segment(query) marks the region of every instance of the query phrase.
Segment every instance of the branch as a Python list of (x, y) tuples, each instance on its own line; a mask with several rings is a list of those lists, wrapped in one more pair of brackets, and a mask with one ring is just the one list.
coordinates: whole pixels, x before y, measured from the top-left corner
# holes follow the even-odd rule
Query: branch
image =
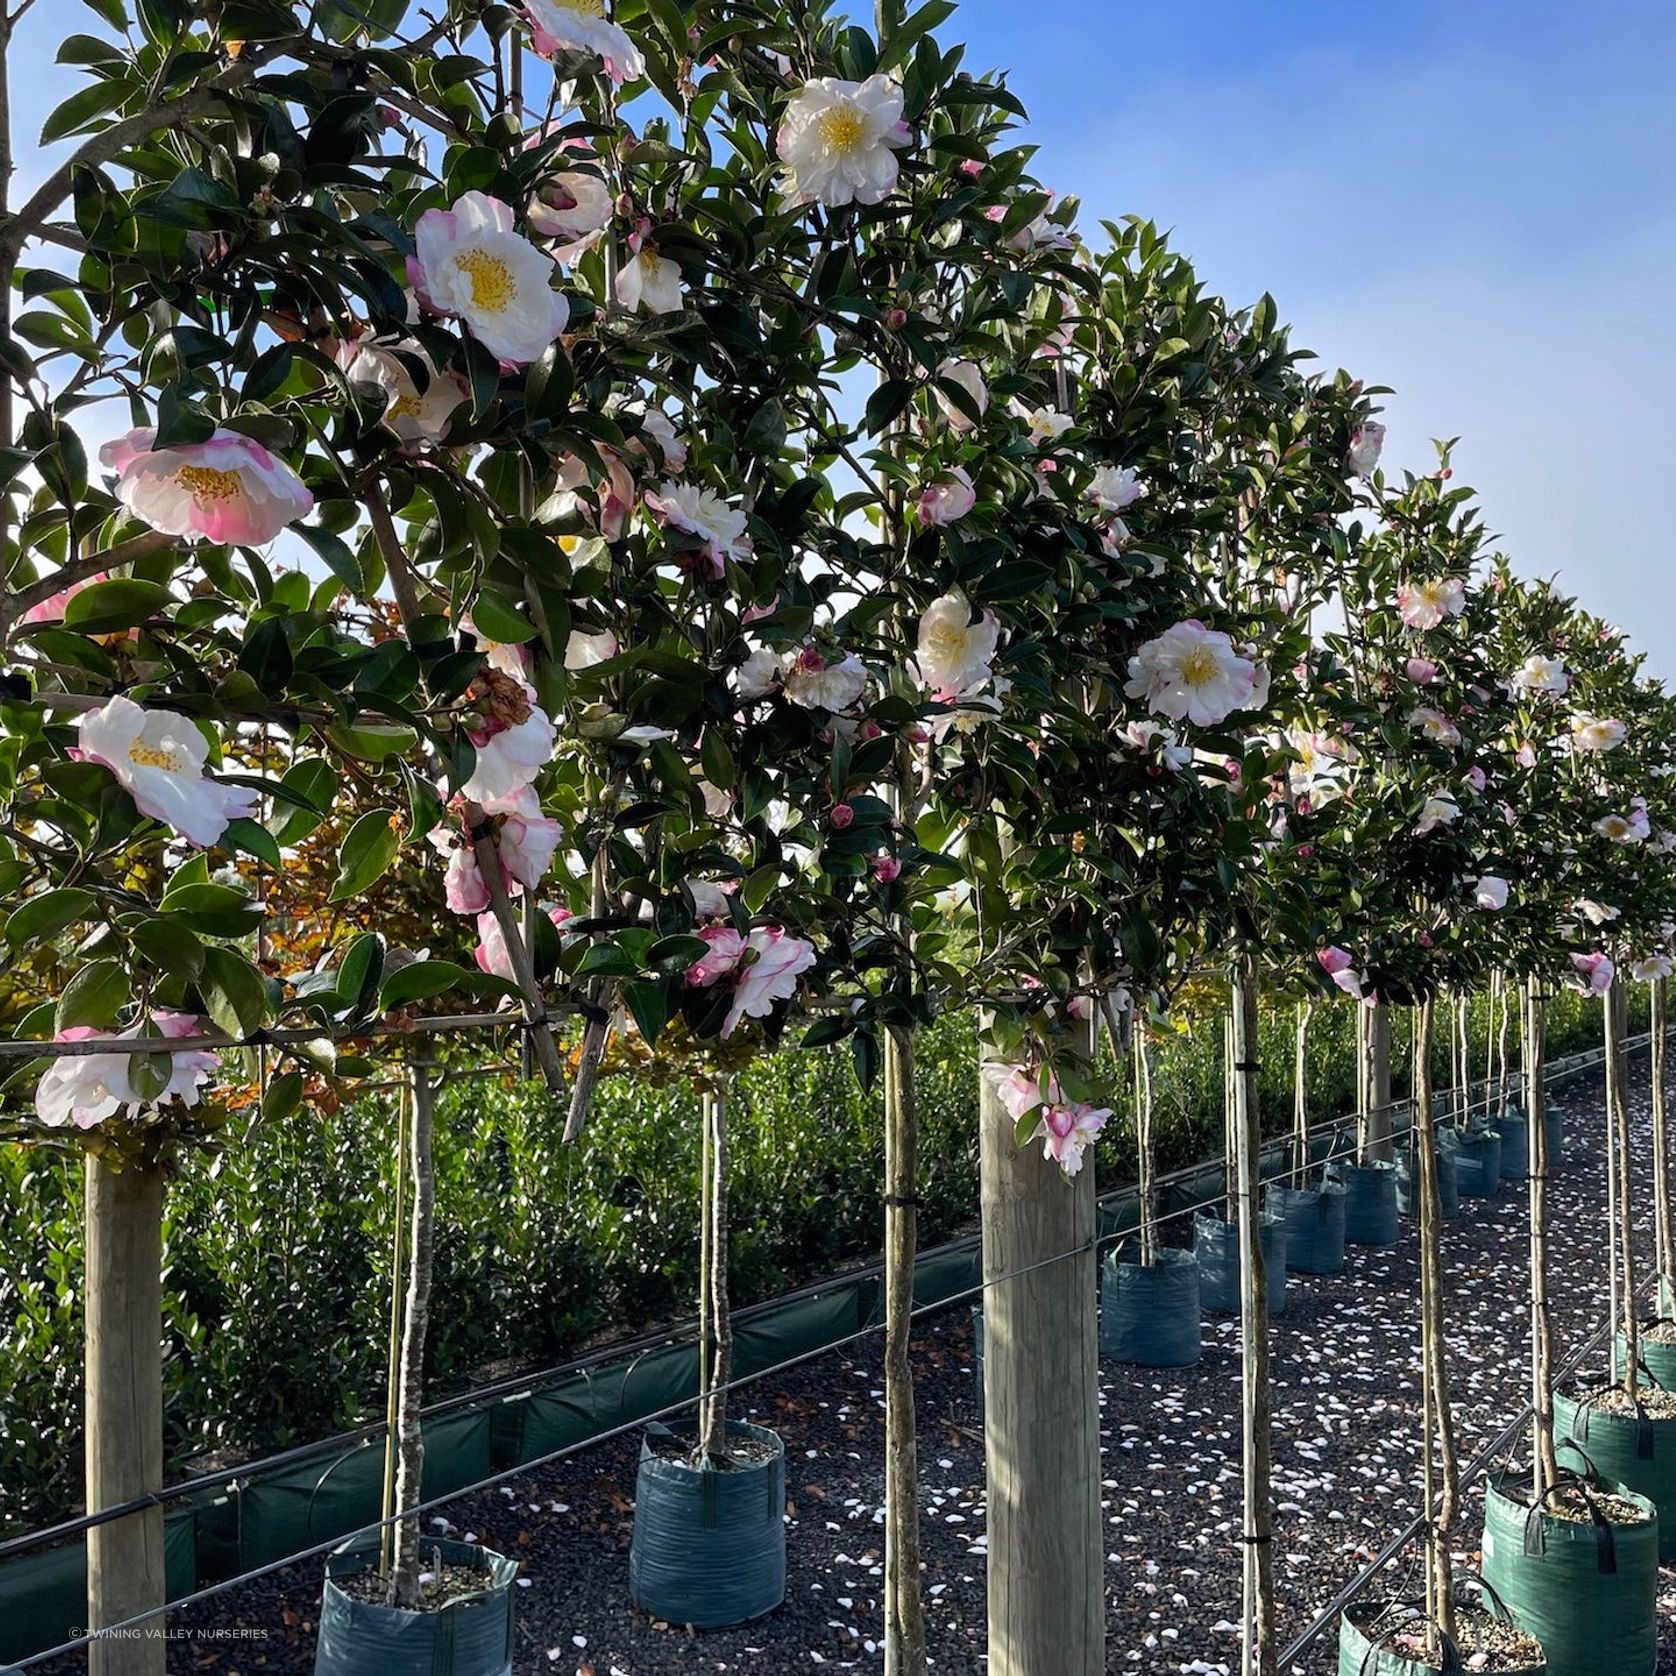
[(176, 98), (153, 105), (120, 120), (90, 138), (48, 178), (0, 231), (0, 266), (9, 268), (14, 265), (23, 247), (73, 191), (74, 176), (78, 170), (97, 167), (121, 153), (127, 147), (156, 133), (159, 129), (177, 126), (207, 111), (225, 95), (244, 85), (256, 74), (256, 65), (240, 60), (211, 80)]
[(19, 589), (7, 591), (0, 601), (0, 642), (4, 641), (17, 621), (32, 608), (68, 588), (111, 569), (138, 562), (171, 548), (178, 539), (155, 530), (146, 530), (102, 551), (67, 563), (48, 576)]
[(364, 498), (375, 540), (382, 556), (400, 616), (410, 644), (418, 649), (418, 626), (424, 614), (419, 595), (416, 577), (395, 527), (388, 503), (381, 488), (374, 486), (367, 489)]

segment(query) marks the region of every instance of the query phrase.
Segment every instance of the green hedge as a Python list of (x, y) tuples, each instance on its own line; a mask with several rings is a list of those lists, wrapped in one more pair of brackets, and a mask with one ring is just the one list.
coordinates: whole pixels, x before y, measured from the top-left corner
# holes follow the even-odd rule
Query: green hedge
[[(382, 1411), (382, 1375), (390, 1283), (391, 1109), (371, 1099), (332, 1115), (304, 1113), (217, 1159), (192, 1161), (170, 1194), (167, 1230), (166, 1422), (172, 1462), (200, 1451), (264, 1450), (346, 1429)], [(696, 1102), (684, 1089), (607, 1081), (581, 1146), (562, 1147), (563, 1111), (541, 1091), (458, 1082), (441, 1102), (437, 1132), (438, 1236), (429, 1364), (437, 1395), (488, 1374), (561, 1359), (606, 1332), (622, 1334), (689, 1311), (696, 1283)], [(883, 1116), (878, 1095), (861, 1092), (844, 1052), (789, 1051), (750, 1068), (734, 1102), (732, 1295), (746, 1303), (877, 1252)], [(44, 1521), (75, 1507), (80, 1490), (80, 1176), (75, 1164), (51, 1153), (0, 1150), (0, 1324), (0, 1526)], [(970, 1018), (949, 1018), (923, 1034), (917, 1058), (923, 1137), (923, 1240), (934, 1244), (973, 1222), (977, 1200), (975, 1044)], [(1157, 1056), (1161, 1169), (1221, 1155), (1221, 1031), (1210, 1024), (1181, 1037)], [(1352, 1008), (1320, 1008), (1311, 1031), (1311, 1105), (1318, 1117), (1350, 1109), (1353, 1097)], [(1268, 1129), (1285, 1130), (1291, 1115), (1292, 1016), (1284, 1008), (1262, 1019), (1262, 1093)], [(1555, 1005), (1550, 1048), (1555, 1055), (1598, 1041), (1599, 1010), (1571, 997)], [(1101, 1183), (1132, 1180), (1132, 1125), (1118, 1093), (1119, 1117), (1101, 1143)], [(1484, 1069), (1484, 1008), (1475, 1017), (1475, 1065)], [(1406, 1036), (1399, 1025), (1394, 1061), (1406, 1065)]]

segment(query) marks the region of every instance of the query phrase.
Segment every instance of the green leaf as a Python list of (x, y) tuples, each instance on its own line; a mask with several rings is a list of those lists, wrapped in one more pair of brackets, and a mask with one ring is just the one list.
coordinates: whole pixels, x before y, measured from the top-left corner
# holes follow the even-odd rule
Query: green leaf
[(361, 893), (371, 886), (392, 864), (400, 850), (404, 823), (395, 811), (377, 807), (358, 818), (345, 837), (339, 858), (339, 872), (328, 897), (328, 901), (338, 901)]
[(523, 618), (512, 604), (495, 592), (480, 590), (471, 609), (472, 620), (482, 637), (492, 642), (515, 645), (521, 645), (535, 638), (539, 631)]
[(276, 869), (283, 868), (283, 859), (278, 842), (267, 828), (248, 818), (238, 817), (229, 822), (220, 841), (223, 848), (239, 850), (258, 858)]
[(424, 960), (411, 963), (395, 971), (385, 980), (380, 993), (379, 1010), (385, 1012), (429, 999), (453, 989), (473, 984), (476, 974), (455, 963), (442, 960)]
[(131, 577), (110, 579), (93, 583), (72, 597), (65, 606), (63, 621), (65, 628), (88, 634), (103, 634), (122, 631), (141, 624), (171, 603), (172, 597), (168, 589), (159, 583)]
[(129, 979), (121, 964), (113, 959), (91, 962), (77, 972), (60, 996), (55, 1015), (55, 1031), (60, 1034), (69, 1029), (80, 1027), (109, 1028), (114, 1026), (130, 995)]
[(260, 1111), (262, 1122), (267, 1123), (282, 1121), (295, 1113), (301, 1105), (305, 1084), (301, 1072), (289, 1071), (272, 1078), (262, 1097)]
[(210, 1016), (229, 1036), (249, 1036), (265, 1024), (268, 1014), (267, 989), (261, 973), (247, 960), (233, 951), (222, 947), (209, 947), (204, 950), (204, 970), (198, 986)]
[(146, 1101), (155, 1101), (169, 1088), (173, 1072), (173, 1056), (167, 1053), (131, 1053), (127, 1059), (127, 1078), (133, 1089)]
[(277, 843), (282, 846), (295, 845), (315, 829), (330, 811), (337, 794), (339, 783), (337, 772), (330, 763), (321, 758), (308, 758), (293, 764), (280, 779), (281, 793), (293, 801), (283, 813), (276, 809), (268, 824)]
[(62, 888), (25, 900), (9, 917), (6, 924), (6, 941), (15, 948), (29, 941), (46, 941), (73, 924), (89, 916), (96, 905), (91, 892), (78, 888)]
[(338, 971), (337, 994), (340, 1005), (352, 1016), (358, 1017), (370, 1014), (377, 996), (385, 964), (385, 939), (377, 933), (365, 933), (352, 942), (344, 956)]
[(96, 81), (78, 90), (56, 108), (47, 118), (41, 133), (41, 144), (46, 145), (82, 131), (120, 106), (130, 89), (124, 80)]
[(655, 1044), (670, 1015), (670, 995), (663, 985), (645, 982), (637, 982), (624, 985), (622, 994), (632, 1013), (643, 1040), (649, 1044)]
[(197, 936), (183, 926), (161, 918), (143, 920), (128, 932), (130, 941), (139, 953), (166, 974), (189, 981), (195, 981), (203, 969), (205, 949)]
[(383, 761), (391, 757), (405, 755), (417, 742), (417, 733), (411, 728), (393, 724), (340, 724), (331, 725), (327, 731), (327, 738), (347, 755), (369, 762)]

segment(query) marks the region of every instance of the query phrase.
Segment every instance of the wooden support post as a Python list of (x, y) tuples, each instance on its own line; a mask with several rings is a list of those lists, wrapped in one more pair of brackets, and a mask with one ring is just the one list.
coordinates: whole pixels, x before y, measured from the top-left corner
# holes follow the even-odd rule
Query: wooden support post
[(1623, 1388), (1633, 1401), (1637, 1392), (1639, 1353), (1638, 1294), (1629, 1120), (1626, 1093), (1627, 1071), (1627, 987), (1623, 979), (1616, 979), (1606, 997), (1608, 1120), (1613, 1132), (1617, 1175), (1616, 1195), (1618, 1214), (1617, 1240), (1621, 1246), (1622, 1311), (1620, 1324), (1624, 1342)]
[(1650, 993), (1650, 1076), (1652, 1101), (1655, 1202), (1655, 1249), (1660, 1291), (1655, 1305), (1662, 1317), (1676, 1297), (1676, 1226), (1673, 1222), (1672, 1163), (1665, 1088), (1667, 1037), (1667, 979), (1654, 979)]
[(1392, 1156), (1391, 1014), (1388, 1004), (1381, 1003), (1364, 1008), (1367, 1036), (1368, 1117), (1367, 1124), (1367, 1156), (1370, 1161), (1389, 1162)]
[(909, 1029), (891, 1027), (886, 1033), (884, 1074), (886, 1111), (885, 1290), (886, 1324), (884, 1362), (886, 1417), (885, 1499), (886, 1521), (886, 1589), (885, 1676), (926, 1676), (925, 1616), (921, 1591), (915, 1393), (910, 1354), (917, 1234), (917, 1111), (914, 1092), (914, 1040)]
[[(424, 1365), (433, 1269), (435, 1183), (433, 1157), (434, 1087), (429, 1066), (415, 1065), (411, 1073), (411, 1092), (405, 1108), (409, 1115), (410, 1223), (407, 1239), (407, 1290), (403, 1317), (396, 1418), (395, 1505), (399, 1513), (416, 1507), (422, 1502), (422, 1478), (425, 1452), (421, 1420), (424, 1397)], [(394, 1526), (393, 1558), (387, 1604), (416, 1611), (420, 1603), (421, 1531), (417, 1517), (407, 1517)]]
[(702, 1204), (708, 1229), (706, 1273), (702, 1276), (712, 1340), (707, 1383), (703, 1386), (695, 1459), (706, 1464), (722, 1464), (729, 1452), (727, 1427), (733, 1344), (729, 1291), (729, 1144), (727, 1128), (727, 1087), (720, 1079), (715, 1086), (706, 1089), (701, 1096), (702, 1117), (707, 1131), (709, 1172)]
[(1092, 1155), (1069, 1181), (1036, 1145), (1020, 1146), (992, 1074), (980, 1073), (980, 1142), (985, 1300), (985, 1433), (989, 1519), (987, 1676), (1105, 1676), (1094, 1185)]
[[(90, 1155), (85, 1164), (85, 1251), (86, 1499), (89, 1510), (98, 1511), (162, 1489), (163, 1476), (162, 1367), (162, 1233), (164, 1178), (161, 1166), (133, 1162), (116, 1171)], [(88, 1629), (95, 1632), (165, 1603), (164, 1513), (160, 1506), (90, 1529), (87, 1535)], [(90, 1676), (164, 1676), (166, 1645), (162, 1613), (143, 1624), (91, 1644)]]
[(1521, 993), (1521, 1052), (1529, 1142), (1532, 1414), (1533, 1488), (1538, 1498), (1557, 1481), (1552, 1381), (1553, 1333), (1547, 1286), (1547, 1178), (1551, 1163), (1548, 1148), (1544, 1070), (1546, 1005), (1539, 980), (1532, 978)]
[[(1260, 1225), (1261, 1136), (1258, 1091), (1258, 995), (1255, 963), (1247, 956), (1235, 974), (1232, 1005), (1233, 1105), (1239, 1231), (1242, 1369), (1243, 1538), (1245, 1581), (1241, 1666), (1242, 1676), (1276, 1676), (1276, 1643), (1271, 1500), (1272, 1459), (1268, 1295)], [(1298, 1039), (1301, 1056), (1308, 1016), (1308, 1008), (1300, 1009)]]

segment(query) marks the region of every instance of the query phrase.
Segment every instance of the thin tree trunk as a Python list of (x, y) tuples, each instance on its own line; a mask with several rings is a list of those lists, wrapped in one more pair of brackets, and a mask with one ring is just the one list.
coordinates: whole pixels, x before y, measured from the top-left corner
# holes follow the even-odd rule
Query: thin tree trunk
[[(432, 1277), (434, 1239), (433, 1090), (429, 1067), (415, 1064), (412, 1070), (410, 1110), (411, 1216), (408, 1246), (408, 1282), (397, 1405), (397, 1438), (396, 1503), (399, 1510), (415, 1508), (422, 1500), (421, 1483), (425, 1452), (421, 1426), (425, 1350)], [(389, 1603), (410, 1610), (418, 1608), (421, 1531), (416, 1516), (396, 1523)]]
[(1627, 988), (1622, 979), (1615, 979), (1606, 999), (1608, 1117), (1614, 1132), (1617, 1171), (1618, 1239), (1621, 1244), (1622, 1328), (1624, 1343), (1623, 1389), (1632, 1400), (1637, 1396), (1639, 1343), (1630, 1132), (1626, 1093), (1627, 1071)]
[(1020, 1146), (993, 1074), (980, 1071), (980, 1143), (985, 1301), (985, 1434), (990, 1537), (987, 1576), (987, 1676), (1103, 1676), (1106, 1670), (1096, 1298), (1095, 1189), (1092, 1153), (1069, 1181), (1036, 1145)]
[[(1619, 1190), (1620, 1184), (1618, 1146), (1617, 1106), (1621, 1093), (1614, 1023), (1614, 986), (1601, 997), (1605, 1091), (1606, 1218), (1607, 1224), (1609, 1301), (1608, 1319), (1615, 1324), (1620, 1321), (1620, 1289)], [(1608, 1384), (1618, 1377), (1615, 1331), (1608, 1334), (1606, 1355)]]
[(1133, 1054), (1135, 1073), (1137, 1143), (1139, 1176), (1140, 1254), (1142, 1265), (1155, 1265), (1157, 1253), (1157, 1215), (1154, 1104), (1152, 1084), (1150, 1042), (1145, 1028), (1136, 1028)]
[[(1261, 1145), (1258, 1088), (1258, 995), (1255, 963), (1247, 956), (1235, 976), (1232, 1025), (1235, 1102), (1232, 1114), (1236, 1149), (1238, 1216), (1241, 1255), (1242, 1437), (1246, 1594), (1242, 1624), (1242, 1676), (1276, 1676), (1276, 1648), (1271, 1495), (1272, 1469), (1271, 1402), (1268, 1299), (1259, 1205)], [(1300, 1050), (1308, 1015), (1307, 1004), (1300, 1012)]]
[(917, 1235), (917, 1112), (914, 1088), (914, 1043), (911, 1031), (892, 1027), (885, 1040), (886, 1164), (885, 1306), (886, 1316), (884, 1367), (886, 1414), (885, 1506), (886, 1512), (886, 1592), (885, 1667), (888, 1676), (926, 1676), (925, 1615), (921, 1593), (915, 1396), (910, 1351)]
[[(1237, 1173), (1234, 1129), (1228, 1118), (1234, 1107), (1234, 1079), (1233, 1021), (1230, 999), (1230, 1010), (1223, 1018), (1224, 1051), (1223, 1056), (1224, 1082), (1224, 1222), (1232, 1228), (1237, 1218), (1235, 1187)], [(1295, 1179), (1293, 1185), (1301, 1185)]]
[(1458, 1493), (1444, 1345), (1441, 1246), (1441, 1210), (1437, 1172), (1437, 1148), (1431, 1073), (1434, 1003), (1428, 996), (1417, 1005), (1414, 1068), (1414, 1117), (1417, 1139), (1421, 1289), (1422, 1390), (1428, 1612), (1444, 1635), (1456, 1634), (1448, 1535)]
[[(132, 1162), (117, 1172), (90, 1155), (85, 1162), (85, 1462), (87, 1507), (94, 1512), (161, 1490), (163, 1477), (162, 1360), (162, 1292), (164, 1175), (160, 1165)], [(165, 1602), (164, 1515), (159, 1506), (90, 1529), (87, 1534), (87, 1624), (90, 1631), (108, 1627)], [(161, 1676), (165, 1669), (165, 1620), (161, 1612), (133, 1632), (92, 1642), (88, 1659), (91, 1676)]]
[(1529, 1130), (1530, 1175), (1529, 1179), (1533, 1445), (1533, 1488), (1538, 1499), (1557, 1481), (1552, 1382), (1553, 1334), (1548, 1289), (1547, 1255), (1548, 1227), (1547, 1177), (1550, 1166), (1546, 1119), (1546, 1090), (1543, 1076), (1545, 1052), (1545, 1004), (1539, 980), (1532, 978), (1522, 992), (1521, 1031), (1524, 1102)]
[[(1313, 1010), (1313, 1002), (1305, 1000), (1298, 1003), (1296, 1013), (1294, 1088), (1294, 1187), (1301, 1188), (1306, 1185), (1310, 1164), (1310, 1153), (1307, 1090), (1307, 1050), (1308, 1032)], [(1237, 1030), (1239, 1003), (1237, 999), (1234, 1010)]]
[(1656, 1238), (1656, 1254), (1661, 1294), (1657, 1301), (1658, 1313), (1665, 1314), (1666, 1299), (1676, 1293), (1676, 1232), (1673, 1228), (1670, 1137), (1668, 1132), (1665, 1087), (1667, 1036), (1667, 979), (1655, 979), (1650, 987), (1650, 1043)]
[(1388, 1004), (1380, 1003), (1360, 1009), (1367, 1022), (1368, 1044), (1369, 1109), (1366, 1151), (1368, 1160), (1390, 1162), (1392, 1151), (1391, 1011)]
[(703, 1464), (719, 1464), (727, 1456), (728, 1386), (731, 1375), (733, 1339), (728, 1292), (729, 1252), (728, 1195), (729, 1149), (726, 1121), (727, 1090), (720, 1082), (702, 1095), (703, 1116), (709, 1133), (710, 1170), (707, 1199), (709, 1232), (708, 1271), (703, 1280), (707, 1291), (713, 1348), (708, 1381), (703, 1394), (697, 1456)]
[(398, 1398), (403, 1347), (404, 1299), (407, 1271), (406, 1195), (410, 1170), (409, 1149), (411, 1126), (405, 1111), (409, 1095), (405, 1089), (399, 1101), (392, 1222), (392, 1252), (386, 1368), (387, 1392), (386, 1431), (381, 1507), (381, 1516), (379, 1574), (387, 1587), (390, 1580), (396, 1531), (392, 1521), (398, 1510), (396, 1487), (399, 1412)]

